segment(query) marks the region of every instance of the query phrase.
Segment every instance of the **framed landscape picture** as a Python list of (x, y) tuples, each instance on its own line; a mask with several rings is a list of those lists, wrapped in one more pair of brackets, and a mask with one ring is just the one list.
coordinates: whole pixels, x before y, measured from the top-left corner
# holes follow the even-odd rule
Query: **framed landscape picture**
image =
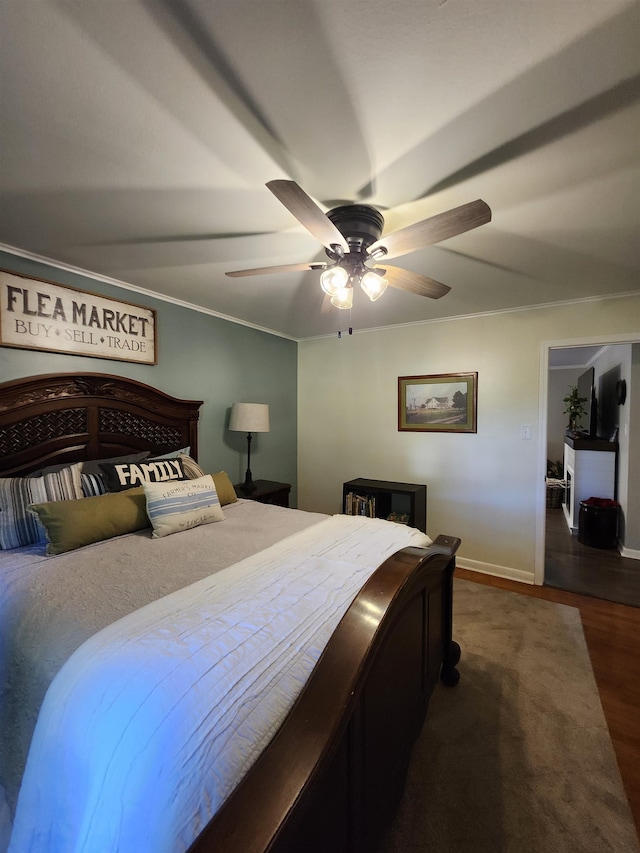
[(398, 377), (398, 431), (473, 433), (477, 433), (477, 372)]

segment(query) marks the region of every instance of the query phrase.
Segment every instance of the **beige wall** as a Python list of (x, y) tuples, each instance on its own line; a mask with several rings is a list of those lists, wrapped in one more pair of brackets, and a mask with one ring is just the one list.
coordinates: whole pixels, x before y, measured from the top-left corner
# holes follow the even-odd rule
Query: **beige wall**
[[(541, 388), (541, 354), (548, 341), (572, 341), (576, 345), (597, 336), (628, 334), (630, 339), (640, 340), (640, 295), (572, 305), (416, 325), (301, 342), (299, 347), (298, 428), (298, 507), (331, 513), (340, 511), (342, 482), (357, 476), (428, 484), (427, 524), (430, 535), (449, 534), (461, 537), (460, 564), (529, 581), (533, 580), (536, 549), (538, 503), (544, 500), (544, 471), (538, 473), (546, 454), (546, 438), (540, 435), (541, 390), (546, 395), (546, 378)], [(474, 434), (407, 433), (397, 431), (397, 382), (398, 376), (478, 371), (478, 433)], [(522, 424), (531, 425), (532, 441), (520, 439)], [(353, 324), (357, 330), (357, 313), (354, 309)], [(541, 440), (545, 453), (537, 452)]]

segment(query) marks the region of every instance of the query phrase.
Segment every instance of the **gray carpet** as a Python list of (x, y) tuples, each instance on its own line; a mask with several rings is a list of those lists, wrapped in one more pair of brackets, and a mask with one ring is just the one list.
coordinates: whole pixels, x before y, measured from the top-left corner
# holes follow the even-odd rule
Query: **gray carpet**
[(404, 794), (395, 823), (381, 848), (381, 853), (612, 853), (638, 853), (640, 848), (602, 710), (577, 609), (455, 579), (454, 637), (461, 645), (460, 682), (456, 688), (437, 687), (431, 701), (427, 721), (415, 747)]

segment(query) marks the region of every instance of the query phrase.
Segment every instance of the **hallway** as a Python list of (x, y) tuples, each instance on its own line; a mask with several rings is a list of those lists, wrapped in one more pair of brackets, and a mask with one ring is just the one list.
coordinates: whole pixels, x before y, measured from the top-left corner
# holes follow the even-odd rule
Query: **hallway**
[(544, 585), (607, 600), (640, 607), (640, 561), (622, 557), (617, 550), (604, 550), (584, 545), (569, 531), (561, 508), (547, 509), (546, 516), (545, 572)]

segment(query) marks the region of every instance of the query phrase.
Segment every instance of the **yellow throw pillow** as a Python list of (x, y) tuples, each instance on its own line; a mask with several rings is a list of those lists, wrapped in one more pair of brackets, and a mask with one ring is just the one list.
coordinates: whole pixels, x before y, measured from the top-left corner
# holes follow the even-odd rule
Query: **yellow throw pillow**
[[(223, 506), (237, 501), (237, 496), (234, 488), (226, 472), (220, 471), (212, 475), (221, 506)], [(177, 457), (182, 463), (186, 475), (191, 479), (196, 479), (206, 475), (206, 472), (197, 464), (193, 458), (185, 454), (179, 454)]]
[(212, 475), (221, 506), (223, 506), (237, 501), (237, 495), (233, 486), (226, 472), (220, 471)]

